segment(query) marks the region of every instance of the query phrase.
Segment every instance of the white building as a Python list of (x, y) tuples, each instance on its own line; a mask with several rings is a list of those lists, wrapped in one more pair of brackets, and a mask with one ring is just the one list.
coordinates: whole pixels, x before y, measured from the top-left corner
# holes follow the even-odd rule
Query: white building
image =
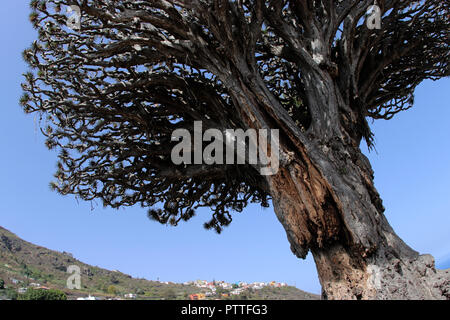
[(242, 293), (245, 289), (243, 288), (237, 288), (235, 289), (234, 289), (231, 291), (230, 292), (231, 295), (238, 295)]
[(219, 282), (219, 286), (225, 289), (232, 289), (232, 285), (228, 283), (224, 282), (220, 283)]
[(206, 287), (208, 285), (208, 281), (204, 280), (196, 280), (194, 283), (195, 286), (200, 287)]
[(100, 299), (94, 296), (89, 295), (88, 297), (78, 297), (77, 300), (100, 300)]

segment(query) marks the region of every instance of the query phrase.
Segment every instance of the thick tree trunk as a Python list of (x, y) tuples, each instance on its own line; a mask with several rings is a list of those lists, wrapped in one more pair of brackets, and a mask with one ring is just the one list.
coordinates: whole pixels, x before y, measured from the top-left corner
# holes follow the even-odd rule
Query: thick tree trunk
[[(326, 75), (319, 78), (310, 77), (308, 106), (325, 114), (311, 131), (310, 142), (297, 147), (293, 157), (283, 161), (284, 165), (277, 174), (267, 178), (276, 213), (285, 230), (293, 252), (302, 259), (310, 250), (314, 257), (323, 291), (323, 298), (334, 299), (441, 299), (450, 298), (450, 271), (436, 271), (433, 258), (429, 255), (420, 255), (409, 247), (396, 235), (383, 214), (384, 210), (380, 197), (373, 184), (373, 172), (368, 160), (359, 149), (360, 138), (348, 134), (342, 126), (343, 119), (334, 116), (351, 109), (345, 106), (331, 78)], [(289, 150), (287, 143), (281, 150)]]
[(325, 72), (311, 72), (305, 77), (307, 100), (313, 121), (309, 130), (302, 135), (267, 89), (261, 79), (248, 77), (239, 83), (229, 83), (230, 87), (237, 89), (231, 93), (243, 112), (240, 119), (250, 128), (280, 128), (283, 134), (280, 138), (280, 167), (277, 173), (266, 177), (268, 191), (272, 197), (275, 211), (286, 232), (293, 254), (303, 259), (309, 251), (313, 254), (323, 291), (323, 299), (450, 299), (450, 272), (435, 270), (433, 257), (426, 255), (420, 255), (404, 243), (395, 233), (385, 218), (382, 202), (373, 184), (373, 172), (368, 160), (359, 149), (362, 133), (353, 127), (361, 124), (361, 120), (344, 101), (333, 79)]
[[(289, 167), (282, 170), (270, 179), (275, 211), (286, 232), (293, 252), (299, 257), (304, 258), (308, 249), (313, 253), (325, 299), (450, 299), (450, 272), (435, 270), (433, 258), (429, 255), (419, 255), (411, 249), (395, 234), (382, 214), (373, 205), (368, 197), (369, 190), (359, 188), (358, 184), (354, 184), (355, 188), (352, 192), (339, 196), (328, 188), (327, 184), (314, 168), (302, 168), (294, 161)], [(362, 243), (363, 238), (370, 242)]]

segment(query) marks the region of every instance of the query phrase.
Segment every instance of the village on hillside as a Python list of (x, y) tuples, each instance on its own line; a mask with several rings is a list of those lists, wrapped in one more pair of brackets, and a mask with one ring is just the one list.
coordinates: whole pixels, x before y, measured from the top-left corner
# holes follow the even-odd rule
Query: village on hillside
[[(225, 281), (217, 281), (197, 280), (182, 283), (183, 286), (194, 286), (199, 288), (199, 292), (187, 296), (186, 298), (190, 300), (219, 299), (229, 298), (233, 296), (238, 296), (242, 294), (247, 290), (260, 290), (266, 287), (278, 288), (287, 287), (288, 285), (283, 282), (279, 283), (274, 281), (270, 282), (257, 282), (249, 283), (243, 282), (229, 283)], [(24, 294), (31, 289), (36, 290), (51, 290), (51, 289), (36, 282), (28, 282), (27, 284), (23, 281), (14, 278), (10, 278), (10, 283), (16, 285), (16, 290), (18, 294)], [(107, 298), (110, 300), (137, 299), (138, 295), (135, 293), (127, 293), (122, 296), (124, 297), (118, 296)], [(72, 297), (77, 300), (104, 300), (105, 296), (97, 296), (89, 294), (85, 296)], [(155, 281), (167, 285), (175, 284), (176, 283), (165, 281)], [(29, 278), (30, 281), (35, 279)]]
[(204, 293), (200, 293), (188, 295), (190, 300), (201, 300), (207, 297), (220, 295), (225, 298), (230, 296), (237, 295), (241, 295), (244, 291), (249, 289), (258, 290), (268, 286), (278, 288), (287, 286), (287, 283), (280, 283), (273, 281), (268, 283), (264, 282), (257, 282), (249, 283), (243, 282), (233, 283), (233, 284), (223, 281), (215, 281), (209, 282), (205, 280), (197, 280), (195, 281), (182, 283), (185, 285), (193, 285), (200, 288), (210, 289)]

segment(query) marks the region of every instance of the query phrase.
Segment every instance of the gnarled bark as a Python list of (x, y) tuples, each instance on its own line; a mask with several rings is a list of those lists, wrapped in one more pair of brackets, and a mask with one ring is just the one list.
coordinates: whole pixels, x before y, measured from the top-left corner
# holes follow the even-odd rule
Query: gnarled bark
[(333, 110), (350, 108), (341, 105), (342, 100), (327, 74), (323, 74), (312, 83), (309, 90), (310, 98), (309, 105), (315, 105), (316, 110), (328, 109), (327, 118), (322, 121), (325, 125), (319, 139), (310, 139), (308, 143), (296, 150), (295, 154), (276, 175), (267, 178), (277, 216), (284, 227), (293, 253), (303, 259), (309, 250), (313, 253), (323, 291), (323, 298), (338, 299), (448, 299), (450, 288), (450, 272), (435, 270), (434, 259), (429, 255), (420, 255), (403, 242), (395, 233), (383, 214), (384, 210), (380, 197), (373, 184), (373, 172), (367, 158), (363, 155), (358, 146), (359, 139), (346, 134), (346, 128), (337, 122), (334, 128)]
[[(409, 247), (395, 234), (385, 218), (372, 204), (367, 189), (354, 190), (354, 194), (347, 194), (340, 197), (328, 189), (327, 183), (315, 168), (302, 168), (295, 162), (270, 179), (275, 210), (279, 219), (286, 231), (293, 253), (303, 258), (309, 249), (312, 253), (316, 264), (325, 299), (449, 299), (450, 275), (449, 271), (436, 270), (431, 255), (420, 255)], [(359, 239), (371, 239), (371, 243), (363, 244)], [(360, 197), (359, 202), (354, 202), (353, 197)], [(372, 224), (359, 225), (371, 220)]]
[[(361, 135), (349, 135), (349, 129), (356, 132), (351, 126), (358, 122), (349, 106), (345, 106), (338, 90), (328, 73), (310, 73), (307, 95), (309, 105), (318, 111), (315, 118), (321, 117), (320, 110), (324, 116), (305, 135), (296, 131), (284, 119), (282, 113), (277, 114), (277, 104), (269, 106), (270, 97), (254, 83), (258, 83), (258, 78), (253, 78), (253, 84), (245, 85), (243, 80), (240, 87), (243, 91), (236, 92), (236, 99), (244, 111), (241, 117), (250, 127), (259, 128), (280, 126), (288, 136), (280, 142), (280, 169), (276, 174), (266, 177), (268, 189), (272, 197), (275, 211), (286, 232), (293, 254), (303, 259), (309, 251), (313, 254), (323, 291), (322, 298), (331, 299), (448, 299), (450, 290), (450, 272), (435, 270), (434, 259), (429, 255), (420, 255), (403, 242), (395, 233), (385, 217), (381, 199), (373, 183), (373, 172), (369, 161), (359, 149)], [(349, 120), (343, 121), (337, 110), (348, 110)]]

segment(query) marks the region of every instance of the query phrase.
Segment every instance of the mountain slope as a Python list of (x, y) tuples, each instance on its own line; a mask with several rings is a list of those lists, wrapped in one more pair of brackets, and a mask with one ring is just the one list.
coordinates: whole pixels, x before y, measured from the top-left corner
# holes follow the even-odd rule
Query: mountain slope
[[(192, 285), (187, 285), (171, 283), (161, 283), (157, 281), (151, 281), (144, 279), (137, 279), (118, 271), (111, 271), (86, 264), (72, 257), (70, 253), (54, 251), (23, 240), (4, 228), (0, 227), (0, 279), (4, 279), (6, 286), (13, 288), (26, 287), (32, 283), (39, 284), (51, 288), (59, 289), (65, 291), (70, 298), (92, 294), (106, 298), (121, 296), (128, 293), (137, 294), (140, 299), (187, 299), (190, 294), (209, 291), (208, 289), (198, 288)], [(311, 294), (289, 286), (282, 288), (269, 288), (256, 292), (248, 292), (245, 296), (250, 299), (254, 298), (267, 299), (294, 299), (298, 300), (311, 299), (319, 299), (317, 295)], [(78, 265), (81, 270), (81, 290), (70, 290), (66, 288), (66, 281), (68, 277), (67, 268), (71, 265)]]

